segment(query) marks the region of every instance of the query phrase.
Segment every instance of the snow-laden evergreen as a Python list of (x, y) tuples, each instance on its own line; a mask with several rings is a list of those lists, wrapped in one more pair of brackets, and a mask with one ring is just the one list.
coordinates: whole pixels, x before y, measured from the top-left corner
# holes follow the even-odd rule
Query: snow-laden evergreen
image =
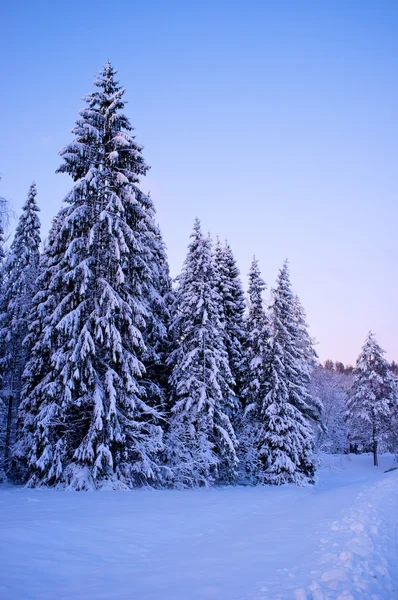
[(217, 282), (217, 288), (221, 301), (221, 319), (225, 335), (225, 343), (228, 355), (229, 366), (235, 383), (234, 388), (235, 395), (240, 401), (242, 396), (243, 376), (244, 367), (243, 362), (243, 348), (245, 336), (245, 328), (244, 317), (246, 306), (243, 289), (238, 268), (231, 248), (228, 243), (222, 244), (217, 240), (214, 251), (215, 271)]
[(65, 201), (70, 205), (63, 213), (59, 228), (55, 229), (50, 251), (57, 257), (56, 266), (46, 265), (43, 276), (47, 283), (46, 295), (57, 299), (56, 305), (45, 318), (46, 324), (41, 335), (51, 346), (51, 364), (43, 364), (39, 382), (34, 372), (38, 352), (27, 366), (26, 377), (30, 391), (25, 394), (36, 398), (37, 413), (32, 427), (33, 439), (27, 459), (30, 471), (30, 485), (66, 485), (78, 489), (107, 485), (121, 487), (155, 482), (159, 474), (159, 457), (162, 450), (162, 430), (159, 424), (160, 414), (147, 398), (142, 381), (145, 371), (141, 358), (145, 351), (143, 337), (147, 315), (146, 291), (151, 274), (148, 226), (153, 208), (152, 200), (136, 186), (147, 170), (141, 147), (135, 142), (130, 122), (122, 112), (124, 91), (116, 81), (114, 68), (108, 62), (95, 81), (96, 90), (89, 96), (73, 131), (75, 139), (60, 152), (64, 161), (58, 171), (71, 174), (75, 184)]
[(299, 484), (314, 480), (314, 466), (312, 458), (313, 446), (313, 432), (308, 418), (314, 417), (307, 362), (302, 351), (302, 334), (298, 328), (294, 297), (291, 287), (287, 262), (285, 262), (279, 274), (276, 287), (273, 291), (270, 312), (272, 334), (270, 346), (269, 373), (269, 388), (265, 404), (266, 433), (261, 454), (264, 465), (264, 482), (272, 484), (294, 483)]
[(217, 288), (217, 281), (210, 238), (202, 233), (199, 220), (196, 220), (182, 273), (179, 278), (173, 314), (172, 330), (176, 347), (169, 360), (173, 368), (170, 380), (173, 398), (167, 447), (168, 462), (173, 474), (173, 484), (177, 486), (209, 485), (214, 482), (230, 482), (234, 480), (237, 466), (237, 439), (229, 415), (235, 403), (233, 388), (234, 384), (228, 361), (228, 354), (224, 343), (225, 335), (221, 317), (221, 300)]
[(358, 358), (352, 387), (349, 391), (346, 416), (349, 429), (349, 438), (352, 443), (357, 444), (362, 450), (374, 452), (374, 464), (378, 465), (378, 448), (384, 444), (388, 445), (391, 421), (396, 412), (397, 394), (397, 386), (389, 367), (389, 363), (384, 356), (384, 352), (377, 342), (373, 333), (369, 332)]
[[(51, 385), (53, 374), (52, 359), (56, 329), (52, 326), (51, 317), (61, 298), (60, 294), (61, 290), (50, 286), (51, 281), (58, 271), (60, 261), (62, 257), (62, 250), (57, 242), (65, 219), (70, 207), (64, 207), (54, 218), (39, 263), (39, 272), (37, 282), (37, 292), (33, 300), (28, 320), (29, 324), (29, 330), (24, 343), (29, 355), (29, 360), (23, 374), (23, 384), (17, 422), (17, 440), (13, 450), (12, 476), (14, 480), (22, 482), (28, 479), (30, 473), (34, 472), (36, 466), (30, 463), (31, 457), (36, 456), (32, 452), (37, 439), (42, 432), (36, 430), (40, 422), (38, 418), (46, 388)], [(57, 396), (53, 395), (52, 403), (47, 402), (44, 409), (48, 416), (54, 415), (53, 420), (60, 410)]]
[(348, 430), (345, 417), (347, 397), (347, 392), (352, 384), (353, 375), (349, 373), (342, 373), (317, 365), (312, 372), (312, 383), (311, 387), (313, 396), (319, 399), (322, 404), (321, 422), (321, 426), (317, 425), (315, 429), (315, 450), (318, 452), (333, 453), (345, 453), (349, 451)]
[(299, 341), (299, 346), (302, 350), (303, 356), (310, 369), (318, 363), (318, 356), (314, 346), (315, 342), (309, 334), (305, 311), (297, 294), (296, 294), (293, 301), (294, 313), (298, 331)]
[(163, 411), (167, 411), (170, 396), (169, 385), (170, 368), (167, 362), (171, 349), (170, 329), (171, 309), (173, 298), (172, 281), (170, 276), (165, 246), (159, 226), (154, 226), (153, 211), (149, 211), (148, 241), (146, 245), (150, 252), (148, 263), (151, 275), (145, 285), (146, 323), (144, 334), (145, 351), (142, 358), (145, 369), (145, 375), (142, 382), (145, 388), (146, 395), (152, 405), (161, 407)]
[(28, 331), (29, 315), (36, 290), (40, 255), (40, 221), (38, 215), (39, 210), (36, 200), (37, 191), (35, 183), (32, 183), (17, 226), (14, 238), (4, 265), (3, 274), (4, 279), (0, 305), (1, 310), (0, 317), (1, 370), (2, 374), (1, 396), (7, 405), (7, 416), (5, 450), (5, 469), (9, 467), (11, 451), (15, 436), (15, 419), (20, 400), (22, 384), (22, 374), (29, 356), (29, 349), (23, 344)]
[(262, 481), (263, 477), (261, 474), (263, 470), (262, 449), (266, 433), (265, 412), (267, 405), (267, 395), (269, 388), (269, 352), (270, 326), (263, 296), (266, 286), (261, 276), (258, 261), (254, 256), (249, 273), (249, 288), (248, 311), (245, 322), (245, 329), (243, 387), (244, 410), (242, 414), (239, 427), (240, 435), (240, 450), (239, 455), (242, 467), (241, 472), (242, 477), (247, 477), (253, 482)]
[[(311, 384), (313, 371), (318, 362), (318, 356), (314, 347), (315, 342), (309, 334), (305, 311), (298, 296), (295, 294), (293, 302), (293, 312), (297, 330), (297, 342), (296, 346), (299, 357), (301, 368), (298, 372), (300, 378), (303, 386), (307, 389), (311, 390)], [(315, 393), (315, 387), (311, 391), (307, 396), (307, 406), (304, 412), (315, 422), (319, 425), (323, 406), (321, 401)]]
[(6, 255), (4, 246), (5, 242), (5, 232), (7, 216), (7, 204), (5, 199), (0, 196), (0, 285), (2, 284), (3, 276), (3, 272), (4, 260)]
[(249, 273), (249, 303), (248, 312), (245, 324), (245, 384), (244, 395), (246, 408), (256, 403), (259, 407), (264, 400), (268, 389), (268, 361), (270, 330), (268, 315), (265, 308), (263, 294), (266, 288), (265, 282), (261, 277), (258, 261), (254, 257)]
[[(4, 470), (5, 464), (4, 464), (6, 444), (7, 418), (8, 400), (0, 395), (0, 482), (4, 480), (6, 476)], [(0, 302), (3, 295), (3, 286), (4, 264), (5, 255), (4, 242), (4, 236), (7, 212), (7, 204), (6, 199), (0, 196)], [(0, 368), (0, 386), (2, 386), (3, 378), (3, 374)], [(4, 348), (0, 347), (0, 355), (4, 353)]]
[(183, 270), (173, 289), (163, 240), (151, 197), (140, 190), (140, 180), (148, 169), (124, 111), (124, 90), (116, 80), (116, 73), (108, 61), (100, 73), (73, 130), (74, 140), (61, 151), (63, 162), (58, 171), (72, 176), (74, 184), (54, 222), (40, 257), (40, 231), (35, 184), (31, 186), (10, 250), (4, 255), (4, 233), (7, 217), (7, 203), (0, 197), (0, 481), (4, 476), (4, 465), (12, 482), (82, 489), (105, 487), (122, 489), (145, 485), (185, 487), (240, 482), (255, 484), (305, 483), (314, 479), (314, 435), (318, 449), (345, 453), (349, 445), (362, 451), (372, 449), (377, 463), (377, 449), (397, 451), (398, 397), (396, 377), (373, 336), (369, 334), (358, 361), (346, 412), (345, 399), (352, 374), (342, 363), (327, 361), (327, 369), (321, 369), (300, 300), (292, 291), (287, 263), (282, 268), (268, 308), (263, 298), (266, 287), (255, 258), (250, 268), (248, 300), (246, 304), (236, 260), (228, 243), (213, 245), (196, 220)]

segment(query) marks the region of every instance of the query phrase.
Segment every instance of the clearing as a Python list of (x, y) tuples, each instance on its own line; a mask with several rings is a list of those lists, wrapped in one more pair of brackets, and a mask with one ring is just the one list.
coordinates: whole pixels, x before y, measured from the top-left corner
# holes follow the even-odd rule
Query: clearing
[(385, 469), (394, 466), (393, 456), (381, 456), (380, 468), (373, 468), (371, 455), (323, 456), (316, 487), (237, 487), (180, 491), (84, 492), (65, 492), (42, 489), (27, 489), (4, 484), (0, 486), (0, 558), (2, 569), (0, 580), (0, 599), (5, 600), (308, 600), (336, 599), (343, 600), (392, 600), (397, 598), (396, 522), (398, 511), (398, 470), (384, 473)]

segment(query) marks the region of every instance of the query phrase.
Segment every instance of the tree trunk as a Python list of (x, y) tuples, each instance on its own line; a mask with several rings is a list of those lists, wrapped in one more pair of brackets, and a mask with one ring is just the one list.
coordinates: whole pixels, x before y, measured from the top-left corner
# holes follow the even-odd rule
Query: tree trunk
[(378, 462), (377, 447), (376, 430), (375, 425), (373, 425), (373, 452), (374, 466), (378, 466)]
[(378, 466), (378, 462), (377, 445), (377, 441), (374, 441), (373, 444), (373, 452), (374, 462), (374, 466)]
[(350, 442), (349, 453), (359, 454), (358, 453), (358, 444), (355, 444)]

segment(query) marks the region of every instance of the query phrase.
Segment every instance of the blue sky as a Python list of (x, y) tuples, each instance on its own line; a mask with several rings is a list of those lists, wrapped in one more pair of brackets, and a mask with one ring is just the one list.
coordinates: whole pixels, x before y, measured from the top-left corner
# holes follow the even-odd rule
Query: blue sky
[(18, 214), (32, 180), (36, 180), (44, 233), (71, 185), (70, 177), (54, 173), (60, 162), (57, 152), (67, 143), (84, 95), (92, 90), (93, 77), (108, 58), (113, 64), (126, 91), (126, 108), (151, 169), (142, 188), (151, 190), (166, 243), (173, 276), (180, 270), (195, 215), (201, 218), (204, 229), (229, 240), (245, 280), (254, 253), (270, 288), (285, 257), (289, 258), (293, 284), (304, 305), (320, 357), (354, 362), (368, 330), (372, 329), (390, 358), (398, 359), (397, 279), (398, 118), (398, 2), (385, 0), (261, 1), (154, 1), (140, 2), (120, 0), (116, 5), (100, 1), (56, 3), (25, 0), (3, 3), (0, 30), (1, 91), (0, 96), (0, 190)]

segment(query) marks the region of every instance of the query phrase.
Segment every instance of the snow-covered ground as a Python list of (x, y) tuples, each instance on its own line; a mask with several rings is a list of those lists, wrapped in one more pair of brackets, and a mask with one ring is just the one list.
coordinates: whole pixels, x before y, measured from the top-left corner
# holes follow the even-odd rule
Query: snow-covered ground
[(396, 521), (398, 512), (398, 470), (384, 473), (393, 463), (392, 457), (382, 456), (379, 469), (373, 468), (370, 455), (324, 457), (316, 486), (298, 488), (291, 486), (254, 488), (242, 487), (188, 491), (145, 491), (84, 493), (26, 489), (0, 485), (0, 599), (5, 600), (254, 600), (289, 599), (390, 600), (398, 598), (397, 587)]

